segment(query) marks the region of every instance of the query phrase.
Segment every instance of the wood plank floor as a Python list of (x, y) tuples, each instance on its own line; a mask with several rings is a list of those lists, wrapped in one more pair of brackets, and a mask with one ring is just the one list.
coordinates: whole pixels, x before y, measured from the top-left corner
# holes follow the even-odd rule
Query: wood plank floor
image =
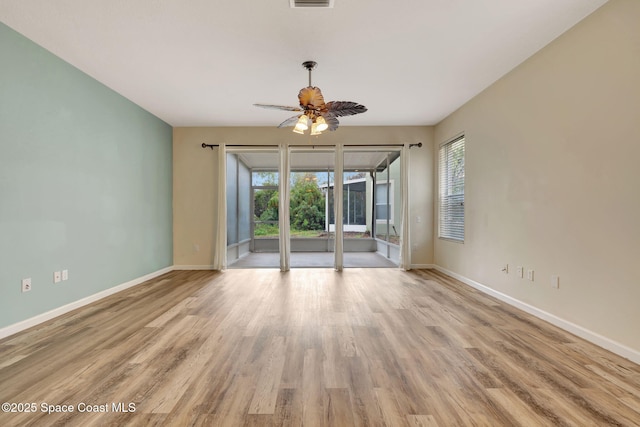
[[(403, 272), (397, 269), (349, 269), (339, 274), (329, 269), (300, 269), (285, 273), (264, 269), (217, 272), (173, 272), (0, 341), (0, 402), (36, 403), (36, 413), (0, 413), (0, 426), (48, 425), (365, 426), (565, 426), (640, 425), (640, 367), (500, 302), (434, 271)], [(42, 404), (74, 406), (74, 412), (42, 413)], [(107, 405), (88, 408), (110, 412), (86, 412), (84, 405)], [(119, 403), (124, 407), (135, 411), (115, 412)]]

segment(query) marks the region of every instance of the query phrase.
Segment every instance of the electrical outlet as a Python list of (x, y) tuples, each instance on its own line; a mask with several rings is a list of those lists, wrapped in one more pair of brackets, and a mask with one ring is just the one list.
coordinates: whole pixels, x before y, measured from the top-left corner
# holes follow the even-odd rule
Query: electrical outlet
[(31, 278), (26, 278), (21, 280), (21, 291), (24, 292), (22, 293), (31, 291), (32, 285)]
[(54, 283), (58, 283), (62, 280), (61, 276), (61, 272), (59, 271), (57, 271), (53, 273), (53, 279)]
[(517, 266), (517, 275), (519, 278), (523, 278), (523, 274), (524, 270), (522, 266)]
[(508, 264), (504, 264), (501, 270), (504, 274), (508, 274), (509, 271)]
[(62, 280), (64, 281), (68, 280), (68, 270), (62, 270)]
[(559, 276), (557, 275), (552, 275), (551, 278), (551, 287), (557, 289), (559, 289)]
[(534, 281), (534, 270), (527, 270), (527, 279), (531, 281)]

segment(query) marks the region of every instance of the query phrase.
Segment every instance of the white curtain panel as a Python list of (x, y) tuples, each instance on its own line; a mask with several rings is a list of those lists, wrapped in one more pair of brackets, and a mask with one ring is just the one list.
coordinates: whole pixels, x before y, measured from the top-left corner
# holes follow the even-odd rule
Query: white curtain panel
[(409, 147), (406, 143), (401, 150), (400, 162), (401, 194), (401, 220), (400, 247), (399, 266), (405, 270), (410, 270), (411, 268), (410, 236), (409, 229), (409, 178), (409, 158), (408, 153)]
[(220, 144), (218, 148), (217, 177), (218, 188), (217, 201), (217, 209), (216, 240), (213, 258), (213, 268), (216, 270), (222, 270), (226, 268), (227, 242), (227, 223), (226, 188), (226, 149), (225, 144)]
[(279, 191), (279, 235), (280, 257), (280, 271), (285, 272), (290, 270), (290, 223), (289, 218), (290, 196), (290, 148), (285, 145), (281, 145), (279, 151), (280, 156), (279, 160), (279, 183), (278, 187)]
[(334, 266), (336, 271), (342, 271), (344, 266), (343, 255), (343, 206), (344, 156), (343, 145), (337, 145), (335, 151), (334, 185), (334, 207), (335, 229), (335, 246), (334, 250), (335, 259)]

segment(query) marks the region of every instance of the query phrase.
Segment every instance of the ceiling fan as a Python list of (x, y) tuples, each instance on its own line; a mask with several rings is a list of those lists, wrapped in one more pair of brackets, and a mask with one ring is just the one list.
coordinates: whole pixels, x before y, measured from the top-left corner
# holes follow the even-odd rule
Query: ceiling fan
[(323, 96), (319, 88), (312, 86), (311, 79), (312, 70), (316, 67), (317, 63), (313, 61), (305, 61), (301, 65), (309, 71), (309, 85), (301, 89), (298, 95), (299, 101), (299, 107), (284, 106), (267, 104), (253, 104), (259, 107), (289, 111), (293, 111), (301, 113), (287, 119), (278, 126), (280, 128), (294, 125), (293, 133), (303, 134), (311, 126), (311, 135), (318, 135), (325, 130), (333, 131), (337, 129), (339, 125), (339, 121), (337, 117), (354, 115), (366, 112), (368, 108), (355, 102), (345, 101), (332, 101), (325, 103)]

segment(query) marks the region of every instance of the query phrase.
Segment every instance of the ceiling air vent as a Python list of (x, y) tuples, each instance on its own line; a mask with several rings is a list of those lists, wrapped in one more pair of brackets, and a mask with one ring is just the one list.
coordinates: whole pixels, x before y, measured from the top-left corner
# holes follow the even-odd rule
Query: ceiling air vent
[(293, 8), (333, 8), (334, 0), (290, 0), (290, 7)]

